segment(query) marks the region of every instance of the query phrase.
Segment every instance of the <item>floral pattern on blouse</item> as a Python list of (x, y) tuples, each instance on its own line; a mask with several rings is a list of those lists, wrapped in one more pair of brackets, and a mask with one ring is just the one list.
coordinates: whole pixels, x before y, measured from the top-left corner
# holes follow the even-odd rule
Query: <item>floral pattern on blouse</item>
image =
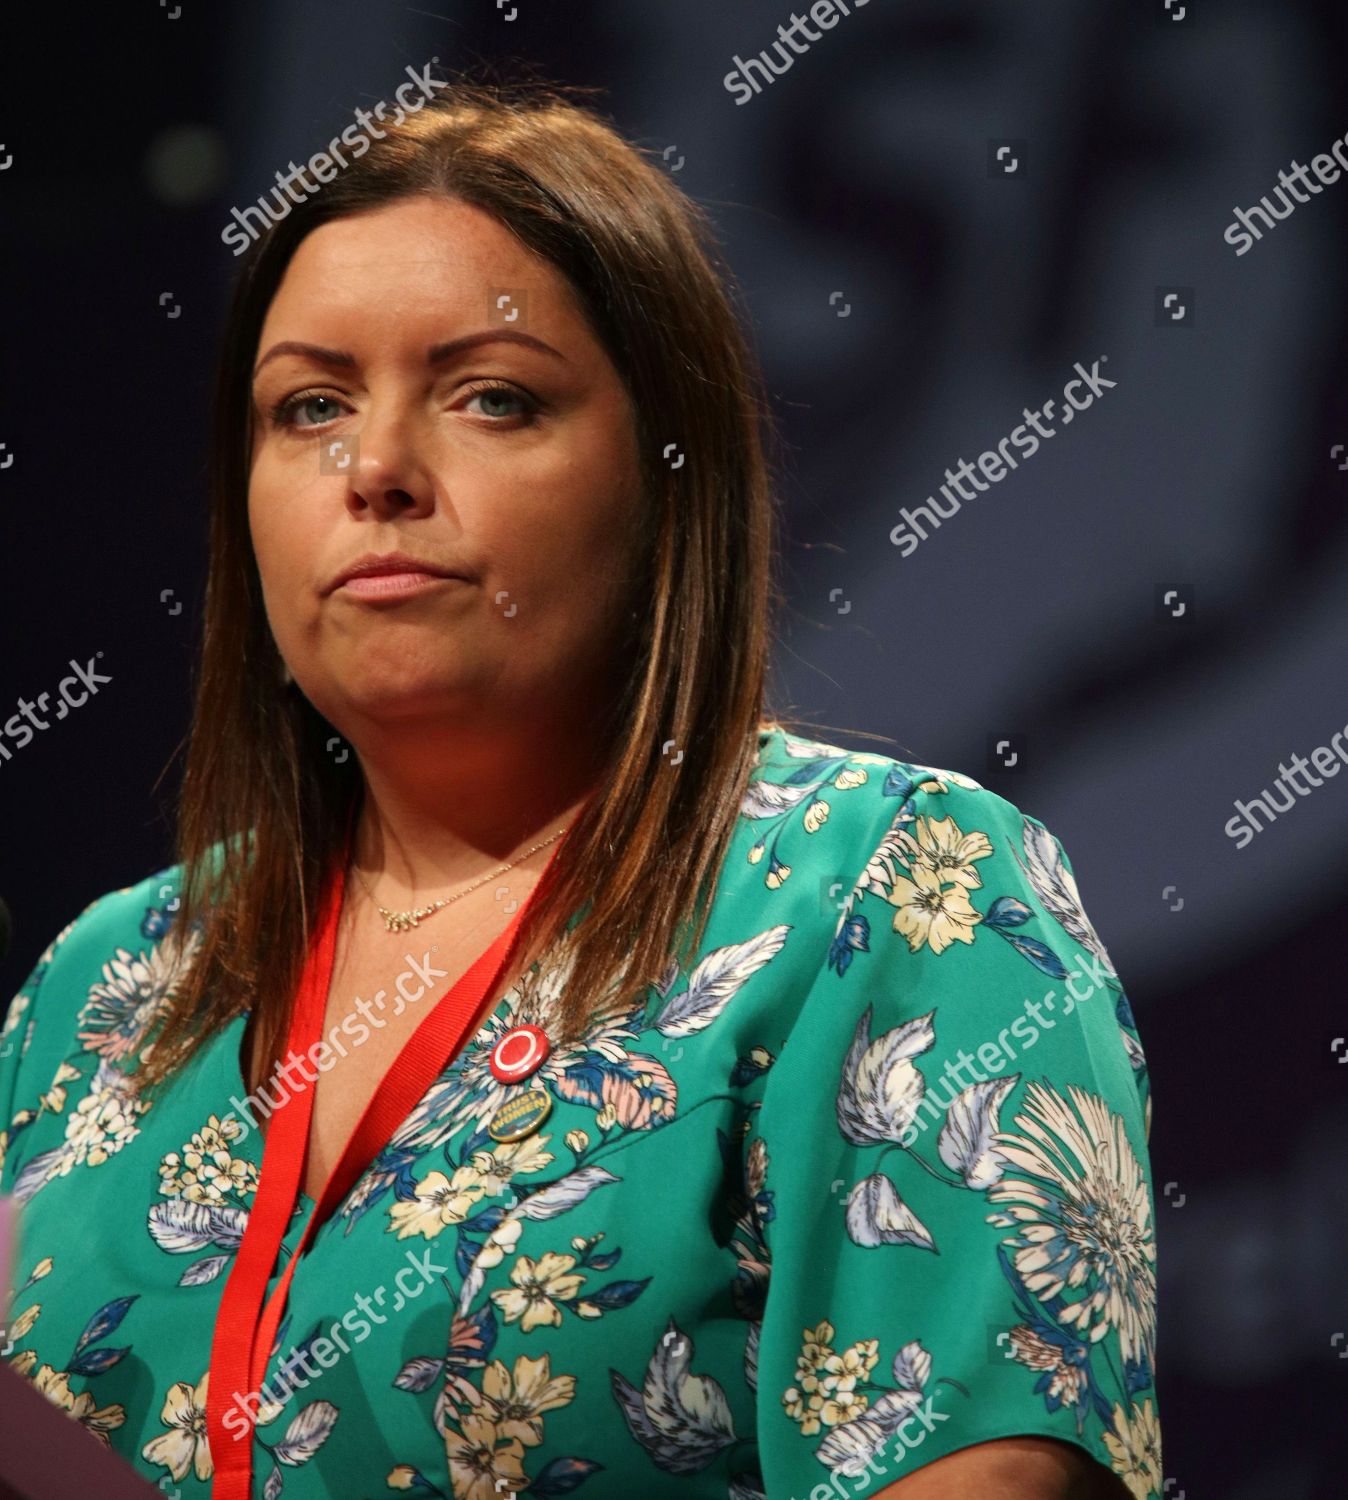
[[(481, 1500), (509, 1493), (616, 1500), (633, 1492), (771, 1500), (885, 1485), (965, 1445), (1020, 1433), (1063, 1439), (1118, 1475), (1139, 1500), (1164, 1493), (1155, 1387), (1155, 1256), (1146, 1063), (1131, 1008), (1060, 843), (1036, 820), (964, 775), (825, 744), (766, 729), (699, 952), (631, 1004), (596, 996), (585, 1034), (516, 1085), (496, 1080), (487, 1059), (502, 1032), (525, 1021), (549, 1029), (573, 963), (572, 930), (510, 991), (401, 1124), (304, 1251), (260, 1390), (234, 1393), (225, 1426), (253, 1445), (254, 1494), (270, 1500), (408, 1493)], [(206, 1496), (214, 1469), (204, 1420), (214, 1317), (258, 1188), (262, 1146), (244, 1092), (237, 1016), (153, 1105), (136, 1097), (135, 1065), (201, 934), (175, 929), (177, 867), (96, 900), (47, 948), (10, 1008), (0, 1040), (0, 1183), (20, 1207), (2, 1357), (146, 1478)], [(535, 1133), (505, 1145), (489, 1137), (491, 1116), (524, 1088), (546, 1092), (552, 1108)], [(301, 1193), (276, 1270), (293, 1254), (313, 1201)]]

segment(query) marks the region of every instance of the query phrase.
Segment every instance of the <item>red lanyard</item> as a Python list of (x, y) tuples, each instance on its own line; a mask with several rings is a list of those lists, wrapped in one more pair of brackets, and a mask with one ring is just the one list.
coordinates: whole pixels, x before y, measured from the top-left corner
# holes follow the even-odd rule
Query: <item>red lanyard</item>
[[(296, 1204), (313, 1105), (314, 1086), (305, 1082), (276, 1109), (268, 1129), (254, 1203), (219, 1305), (212, 1344), (207, 1406), (207, 1436), (214, 1467), (213, 1500), (251, 1500), (253, 1407), (244, 1398), (261, 1388), (292, 1275), (308, 1242), (462, 1046), (518, 946), (521, 922), (552, 877), (556, 849), (533, 891), (504, 930), (422, 1020), (396, 1056), (353, 1131), (264, 1310), (263, 1300)], [(328, 884), (292, 1011), (287, 1045), (301, 1057), (319, 1040), (331, 979), (345, 874), (343, 865)], [(227, 1428), (223, 1418), (232, 1407), (237, 1411)]]

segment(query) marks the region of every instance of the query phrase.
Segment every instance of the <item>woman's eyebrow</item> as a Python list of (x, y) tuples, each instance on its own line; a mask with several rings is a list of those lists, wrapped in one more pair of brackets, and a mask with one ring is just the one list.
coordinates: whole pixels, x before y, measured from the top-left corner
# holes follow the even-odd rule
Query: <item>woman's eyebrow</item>
[[(518, 330), (488, 329), (433, 346), (427, 352), (427, 364), (432, 365), (441, 363), (466, 350), (494, 341), (507, 341), (535, 349), (565, 362), (565, 356), (541, 339)], [(335, 350), (300, 341), (286, 340), (274, 344), (258, 362), (254, 370), (254, 378), (269, 361), (286, 354), (300, 355), (331, 366), (350, 368), (356, 364), (354, 356), (345, 351)]]

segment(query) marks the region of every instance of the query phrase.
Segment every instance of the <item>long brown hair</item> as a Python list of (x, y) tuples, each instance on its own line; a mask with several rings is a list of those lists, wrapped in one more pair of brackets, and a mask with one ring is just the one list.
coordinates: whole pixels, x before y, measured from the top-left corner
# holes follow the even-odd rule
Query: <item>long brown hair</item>
[[(237, 1014), (251, 1008), (264, 1058), (276, 1056), (324, 886), (343, 851), (346, 826), (364, 791), (356, 757), (340, 762), (326, 748), (334, 731), (295, 687), (286, 688), (265, 613), (247, 518), (253, 362), (265, 313), (297, 244), (320, 224), (414, 195), (454, 196), (489, 213), (565, 276), (632, 396), (651, 523), (631, 673), (616, 697), (600, 782), (557, 854), (549, 898), (536, 902), (522, 941), (546, 947), (588, 903), (574, 936), (574, 964), (557, 1019), (567, 1039), (581, 1031), (590, 1005), (620, 980), (622, 995), (637, 996), (698, 944), (754, 759), (763, 713), (773, 618), (781, 602), (767, 445), (776, 440), (759, 372), (735, 313), (736, 290), (705, 214), (641, 148), (628, 142), (573, 88), (532, 80), (452, 83), (275, 223), (243, 255), (219, 355), (212, 441), (209, 569), (195, 698), (177, 817), (175, 854), (183, 869), (175, 933), (197, 932), (190, 965), (164, 997), (160, 1032), (136, 1074), (143, 1089), (159, 1084)], [(674, 468), (664, 450), (673, 441), (684, 457)]]

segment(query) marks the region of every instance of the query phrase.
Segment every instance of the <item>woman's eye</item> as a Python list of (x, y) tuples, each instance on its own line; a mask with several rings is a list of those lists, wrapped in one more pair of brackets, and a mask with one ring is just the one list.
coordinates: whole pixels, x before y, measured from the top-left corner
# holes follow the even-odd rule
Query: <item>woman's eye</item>
[[(505, 386), (487, 386), (475, 388), (470, 397), (470, 402), (480, 400), (486, 403), (485, 407), (480, 409), (483, 415), (498, 418), (532, 414), (536, 408), (529, 398), (521, 392)], [(516, 403), (517, 410), (500, 410), (498, 403)]]
[[(272, 410), (272, 417), (277, 426), (304, 429), (326, 424), (341, 412), (341, 408), (335, 398), (316, 393), (299, 393), (279, 402)], [(298, 414), (307, 412), (314, 420), (298, 420)], [(317, 407), (326, 407), (327, 411), (315, 412)]]

